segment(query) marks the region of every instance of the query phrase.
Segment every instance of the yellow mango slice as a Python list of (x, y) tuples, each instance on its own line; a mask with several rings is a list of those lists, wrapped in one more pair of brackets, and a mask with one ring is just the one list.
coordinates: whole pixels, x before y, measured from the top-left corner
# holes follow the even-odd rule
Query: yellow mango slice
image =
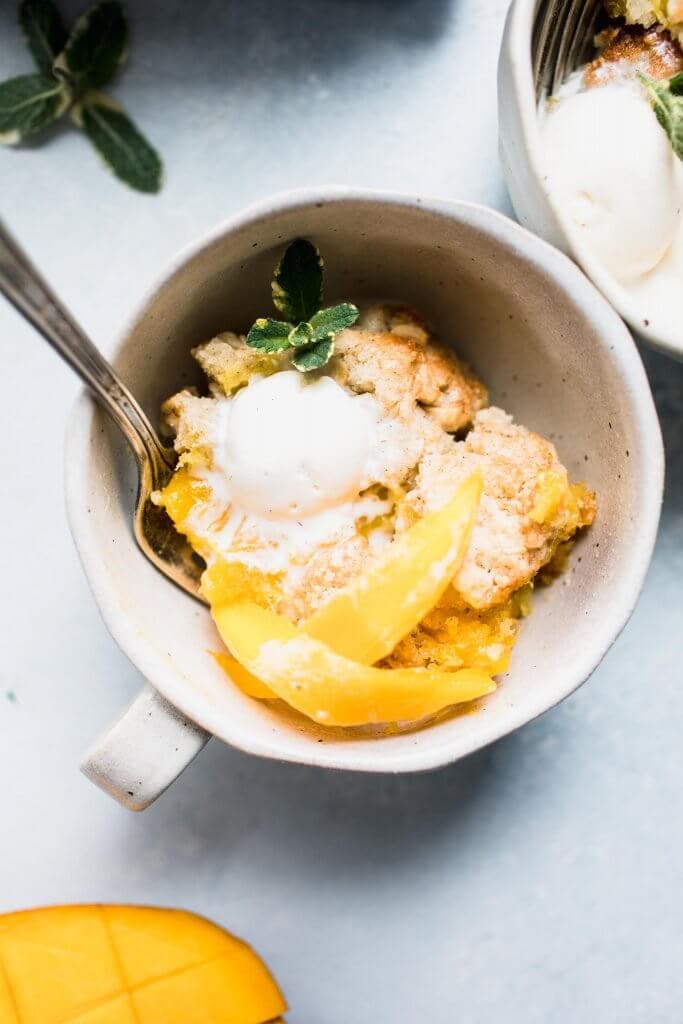
[(183, 911), (124, 906), (72, 906), (47, 908), (0, 915), (0, 1023), (5, 1024), (266, 1024), (286, 1011), (284, 1000), (267, 968), (250, 947), (203, 918)]
[(180, 467), (172, 476), (164, 489), (154, 495), (155, 502), (164, 508), (176, 527), (177, 531), (186, 536), (193, 548), (203, 556), (206, 552), (206, 543), (193, 531), (191, 523), (193, 510), (208, 505), (211, 499), (211, 492), (207, 483), (193, 476), (187, 467)]
[(213, 617), (224, 643), (247, 671), (264, 683), (279, 697), (306, 716), (324, 725), (345, 727), (375, 723), (418, 720), (454, 704), (473, 700), (495, 690), (495, 684), (487, 673), (476, 669), (463, 669), (453, 672), (431, 669), (381, 669), (364, 666), (338, 655), (327, 646), (300, 631), (284, 617), (250, 602), (240, 602), (212, 609)]
[(201, 586), (202, 595), (210, 605), (218, 605), (237, 600), (252, 600), (267, 607), (274, 607), (282, 595), (279, 580), (281, 574), (267, 573), (238, 561), (225, 561), (219, 558), (211, 562), (202, 575)]
[(427, 515), (395, 540), (386, 550), (381, 560), (312, 615), (301, 627), (306, 634), (326, 645), (339, 655), (364, 665), (371, 665), (389, 655), (400, 641), (435, 607), (463, 562), (476, 518), (483, 485), (480, 472), (476, 472), (461, 484), (453, 498), (439, 509)]
[(234, 658), (223, 652), (211, 652), (213, 657), (222, 669), (245, 694), (256, 699), (277, 699), (277, 695), (268, 687), (250, 673)]

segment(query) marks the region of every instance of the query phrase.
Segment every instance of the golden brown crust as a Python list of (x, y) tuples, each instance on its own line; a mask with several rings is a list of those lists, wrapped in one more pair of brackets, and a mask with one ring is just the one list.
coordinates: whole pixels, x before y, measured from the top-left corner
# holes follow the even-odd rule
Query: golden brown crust
[(339, 383), (357, 393), (372, 393), (390, 413), (409, 420), (417, 407), (421, 407), (442, 429), (451, 433), (467, 428), (477, 411), (487, 405), (488, 397), (486, 388), (447, 346), (430, 339), (422, 323), (401, 309), (401, 322), (392, 321), (388, 330), (361, 327), (346, 330), (337, 335), (333, 375)]
[(589, 87), (608, 83), (623, 75), (624, 71), (632, 73), (638, 70), (654, 79), (667, 79), (683, 70), (683, 50), (667, 31), (657, 26), (647, 29), (637, 26), (626, 26), (613, 33), (597, 58), (587, 66), (584, 75), (584, 84)]
[(283, 368), (285, 357), (271, 354), (265, 354), (247, 345), (244, 337), (230, 332), (224, 332), (207, 342), (196, 347), (192, 353), (209, 380), (212, 392), (219, 394), (230, 395), (243, 386), (256, 374), (267, 375)]
[[(430, 449), (422, 460), (416, 486), (407, 499), (408, 510), (419, 516), (443, 503), (454, 486), (478, 467), (484, 475), (484, 491), (476, 524), (466, 559), (455, 581), (456, 590), (470, 607), (482, 610), (494, 607), (530, 581), (551, 558), (558, 544), (592, 521), (595, 509), (594, 496), (589, 492), (570, 488), (567, 474), (551, 442), (517, 424), (502, 410), (493, 407), (477, 414), (473, 428), (462, 443)], [(550, 490), (549, 500), (541, 503), (544, 489)]]

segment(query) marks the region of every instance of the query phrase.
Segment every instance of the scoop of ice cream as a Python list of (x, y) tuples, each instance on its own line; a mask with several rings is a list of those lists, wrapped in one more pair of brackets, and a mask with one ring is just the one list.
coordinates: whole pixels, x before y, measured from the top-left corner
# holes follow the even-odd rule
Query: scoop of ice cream
[(310, 380), (297, 371), (281, 371), (241, 389), (230, 404), (223, 442), (217, 460), (227, 477), (232, 501), (244, 511), (265, 518), (297, 518), (314, 514), (358, 495), (363, 482), (377, 424), (366, 399), (352, 396), (328, 376)]
[(611, 274), (622, 282), (629, 282), (652, 270), (666, 254), (676, 233), (679, 198), (675, 167), (676, 157), (645, 96), (636, 85), (614, 83), (559, 98), (545, 119), (543, 129), (551, 195), (575, 227), (590, 250)]

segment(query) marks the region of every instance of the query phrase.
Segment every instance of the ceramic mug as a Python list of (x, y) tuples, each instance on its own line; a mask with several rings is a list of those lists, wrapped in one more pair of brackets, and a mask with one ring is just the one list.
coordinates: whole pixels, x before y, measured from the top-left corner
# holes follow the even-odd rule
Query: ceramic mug
[(115, 367), (155, 421), (162, 399), (199, 378), (189, 349), (224, 329), (243, 329), (270, 308), (269, 284), (277, 257), (292, 237), (311, 237), (325, 254), (328, 300), (390, 297), (418, 307), (491, 388), (491, 397), (525, 425), (553, 439), (572, 477), (586, 479), (599, 496), (596, 523), (579, 541), (569, 572), (555, 585), (536, 593), (533, 614), (525, 622), (508, 672), (475, 714), (448, 717), (426, 728), (389, 735), (325, 729), (282, 707), (250, 699), (228, 680), (210, 653), (221, 646), (207, 609), (169, 583), (138, 552), (131, 531), (136, 469), (124, 442), (87, 394), (80, 398), (69, 422), (66, 451), (66, 492), (70, 525), (87, 577), (109, 631), (149, 683), (141, 695), (87, 755), (82, 768), (91, 779), (131, 809), (145, 808), (185, 767), (211, 734), (251, 754), (323, 767), (380, 772), (407, 772), (443, 766), (505, 735), (557, 704), (586, 680), (620, 632), (634, 608), (651, 557), (662, 498), (663, 460), (661, 437), (647, 379), (633, 341), (621, 320), (575, 265), (556, 250), (496, 212), (474, 205), (355, 190), (326, 188), (276, 197), (237, 215), (182, 252), (156, 283), (122, 332), (112, 354)]

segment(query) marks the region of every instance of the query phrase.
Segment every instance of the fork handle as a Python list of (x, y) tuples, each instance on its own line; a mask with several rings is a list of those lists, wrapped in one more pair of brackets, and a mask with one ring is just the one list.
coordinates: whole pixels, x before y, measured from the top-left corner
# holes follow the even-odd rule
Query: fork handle
[(162, 445), (139, 404), (95, 346), (43, 279), (0, 219), (0, 291), (74, 370), (122, 431), (133, 449), (139, 464), (146, 463), (151, 464), (154, 480), (161, 480), (173, 465), (173, 457)]

